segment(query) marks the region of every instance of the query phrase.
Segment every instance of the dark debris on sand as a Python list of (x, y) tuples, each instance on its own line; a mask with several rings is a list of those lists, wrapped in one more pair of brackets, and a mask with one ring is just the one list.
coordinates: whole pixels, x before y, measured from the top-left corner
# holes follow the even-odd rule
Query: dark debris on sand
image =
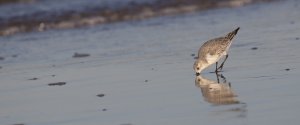
[(16, 124), (11, 124), (14, 125), (26, 125), (23, 123), (18, 123)]
[(58, 82), (54, 83), (49, 83), (48, 86), (61, 86), (66, 84), (66, 82)]
[(16, 54), (12, 55), (11, 57), (15, 58), (19, 56)]
[(39, 78), (29, 78), (31, 79), (27, 79), (30, 80), (37, 80)]
[(122, 125), (134, 125), (130, 123), (122, 123), (124, 124), (119, 124)]
[(90, 56), (90, 54), (86, 53), (73, 53), (75, 54), (71, 57), (75, 58), (79, 58), (86, 57)]

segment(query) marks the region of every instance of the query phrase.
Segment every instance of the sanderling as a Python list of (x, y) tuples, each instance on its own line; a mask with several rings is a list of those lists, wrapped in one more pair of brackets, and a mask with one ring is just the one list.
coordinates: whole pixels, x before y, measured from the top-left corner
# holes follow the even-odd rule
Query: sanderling
[[(199, 49), (198, 54), (198, 58), (195, 62), (193, 67), (196, 72), (197, 75), (199, 75), (202, 70), (215, 63), (216, 63), (216, 69), (215, 71), (216, 73), (221, 71), (225, 62), (228, 57), (228, 51), (234, 37), (237, 33), (240, 28), (239, 26), (238, 28), (233, 31), (222, 37), (220, 37), (209, 40), (202, 45)], [(225, 59), (224, 60), (218, 68), (218, 62), (224, 55), (225, 57)]]

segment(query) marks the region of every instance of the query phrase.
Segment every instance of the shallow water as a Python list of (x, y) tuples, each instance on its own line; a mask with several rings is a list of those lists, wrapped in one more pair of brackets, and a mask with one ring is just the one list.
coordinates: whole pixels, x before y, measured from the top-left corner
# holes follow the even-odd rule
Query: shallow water
[[(58, 125), (77, 124), (114, 125), (129, 124), (136, 125), (171, 124), (175, 125), (190, 124), (206, 124), (210, 125), (221, 124), (227, 125), (238, 124), (262, 124), (271, 125), (292, 124), (300, 122), (298, 118), (300, 110), (296, 107), (300, 106), (299, 91), (300, 86), (297, 82), (300, 72), (298, 68), (300, 64), (298, 53), (300, 28), (299, 1), (286, 1), (269, 4), (261, 4), (232, 9), (220, 9), (178, 16), (154, 18), (150, 20), (129, 22), (69, 30), (55, 30), (38, 33), (20, 34), (13, 36), (0, 38), (0, 56), (6, 58), (0, 62), (0, 112), (0, 124), (50, 125), (54, 124)], [(228, 105), (216, 105), (206, 100), (201, 89), (195, 83), (195, 77), (192, 67), (194, 60), (191, 54), (195, 53), (200, 45), (205, 41), (211, 38), (222, 35), (238, 26), (241, 28), (229, 52), (229, 56), (222, 73), (230, 85), (235, 97), (233, 97), (241, 103)], [(215, 70), (213, 66), (203, 72), (202, 77), (217, 83), (216, 75), (208, 72)], [(80, 58), (71, 58), (76, 53), (89, 53), (91, 56)], [(67, 82), (64, 86), (49, 86), (48, 83)], [(36, 80), (28, 80), (36, 77)]]

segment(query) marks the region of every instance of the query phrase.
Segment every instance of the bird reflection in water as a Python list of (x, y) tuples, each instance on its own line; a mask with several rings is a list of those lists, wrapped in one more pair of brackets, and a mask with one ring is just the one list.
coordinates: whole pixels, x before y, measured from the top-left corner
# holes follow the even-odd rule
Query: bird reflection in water
[(227, 82), (225, 77), (221, 74), (216, 74), (217, 78), (217, 81), (210, 80), (200, 75), (197, 75), (195, 81), (196, 86), (200, 88), (205, 101), (206, 101), (214, 105), (225, 105), (234, 104), (238, 104), (240, 103), (238, 99), (237, 101), (237, 96), (233, 91), (231, 88), (231, 84), (228, 82)]
[(195, 82), (196, 86), (200, 88), (205, 101), (209, 102), (210, 103), (215, 106), (226, 105), (230, 107), (224, 107), (220, 109), (219, 109), (214, 113), (221, 114), (230, 112), (234, 112), (238, 114), (235, 115), (240, 118), (245, 118), (247, 115), (247, 107), (246, 103), (242, 102), (240, 102), (237, 98), (237, 94), (234, 93), (231, 87), (231, 83), (226, 81), (226, 78), (221, 74), (216, 74), (217, 79), (216, 81), (205, 78), (204, 77), (200, 75), (196, 75), (196, 77)]

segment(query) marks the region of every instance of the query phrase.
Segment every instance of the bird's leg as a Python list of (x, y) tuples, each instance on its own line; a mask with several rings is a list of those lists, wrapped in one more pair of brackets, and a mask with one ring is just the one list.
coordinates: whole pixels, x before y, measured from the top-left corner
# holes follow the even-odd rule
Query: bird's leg
[(225, 76), (224, 78), (223, 74), (220, 74), (220, 76), (223, 80), (224, 84), (225, 83), (227, 82)]
[(215, 73), (219, 72), (218, 71), (218, 62), (216, 62), (216, 66)]
[(216, 70), (215, 74), (216, 74), (217, 79), (217, 83), (220, 83), (218, 71)]
[(217, 83), (220, 83), (219, 77), (217, 75)]
[(223, 68), (224, 64), (228, 57), (228, 54), (226, 55), (224, 60), (220, 66), (220, 67), (217, 68), (217, 72), (220, 68), (220, 72)]

